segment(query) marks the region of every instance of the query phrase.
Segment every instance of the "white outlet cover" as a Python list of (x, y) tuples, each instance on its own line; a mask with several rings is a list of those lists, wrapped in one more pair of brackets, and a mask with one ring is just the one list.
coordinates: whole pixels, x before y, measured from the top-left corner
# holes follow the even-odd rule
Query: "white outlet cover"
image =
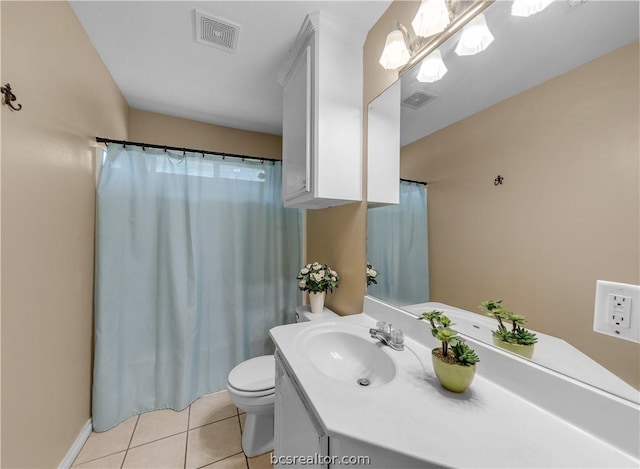
[[(606, 281), (598, 280), (596, 284), (596, 289), (594, 319), (594, 323), (593, 327), (594, 331), (633, 342), (640, 343), (640, 286)], [(627, 323), (624, 325), (618, 325), (612, 320), (610, 311), (612, 307), (611, 299), (613, 295), (617, 298), (625, 298), (624, 305), (624, 312)]]

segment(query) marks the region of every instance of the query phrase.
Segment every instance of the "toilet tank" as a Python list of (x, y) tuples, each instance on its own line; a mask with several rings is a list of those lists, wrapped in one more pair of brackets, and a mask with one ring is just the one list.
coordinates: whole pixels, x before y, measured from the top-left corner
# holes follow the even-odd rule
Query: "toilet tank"
[(325, 307), (321, 313), (312, 313), (309, 305), (300, 305), (295, 307), (295, 318), (297, 323), (312, 321), (318, 321), (336, 319), (339, 317), (337, 314)]

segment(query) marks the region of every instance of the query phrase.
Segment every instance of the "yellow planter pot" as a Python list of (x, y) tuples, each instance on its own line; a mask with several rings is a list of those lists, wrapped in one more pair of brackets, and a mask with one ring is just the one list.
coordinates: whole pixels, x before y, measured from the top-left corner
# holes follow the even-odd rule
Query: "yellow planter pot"
[(464, 392), (470, 385), (475, 375), (476, 365), (468, 366), (457, 364), (453, 364), (442, 361), (435, 353), (438, 349), (434, 349), (432, 352), (432, 361), (434, 370), (440, 382), (444, 388), (450, 391), (458, 393)]
[(526, 345), (514, 344), (505, 342), (494, 336), (493, 337), (493, 343), (497, 346), (529, 359), (531, 359), (534, 351), (534, 345), (536, 344)]

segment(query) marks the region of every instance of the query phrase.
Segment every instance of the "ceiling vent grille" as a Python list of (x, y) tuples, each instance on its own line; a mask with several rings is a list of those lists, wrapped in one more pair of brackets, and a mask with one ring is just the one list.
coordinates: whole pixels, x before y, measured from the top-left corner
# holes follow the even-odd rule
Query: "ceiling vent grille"
[(195, 22), (195, 40), (200, 43), (221, 49), (231, 53), (235, 51), (237, 43), (239, 30), (239, 26), (228, 21), (208, 15), (198, 10), (194, 10)]
[(402, 105), (410, 108), (416, 110), (420, 108), (432, 100), (436, 98), (436, 96), (428, 94), (422, 91), (417, 91), (402, 100)]

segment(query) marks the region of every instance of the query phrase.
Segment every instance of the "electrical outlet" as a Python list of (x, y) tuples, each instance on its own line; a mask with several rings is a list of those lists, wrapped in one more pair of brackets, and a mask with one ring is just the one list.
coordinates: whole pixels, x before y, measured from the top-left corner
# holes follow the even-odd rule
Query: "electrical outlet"
[(596, 286), (594, 321), (594, 331), (634, 342), (640, 342), (640, 286), (598, 280)]
[(607, 315), (609, 323), (617, 327), (630, 328), (631, 297), (609, 293), (607, 303)]

